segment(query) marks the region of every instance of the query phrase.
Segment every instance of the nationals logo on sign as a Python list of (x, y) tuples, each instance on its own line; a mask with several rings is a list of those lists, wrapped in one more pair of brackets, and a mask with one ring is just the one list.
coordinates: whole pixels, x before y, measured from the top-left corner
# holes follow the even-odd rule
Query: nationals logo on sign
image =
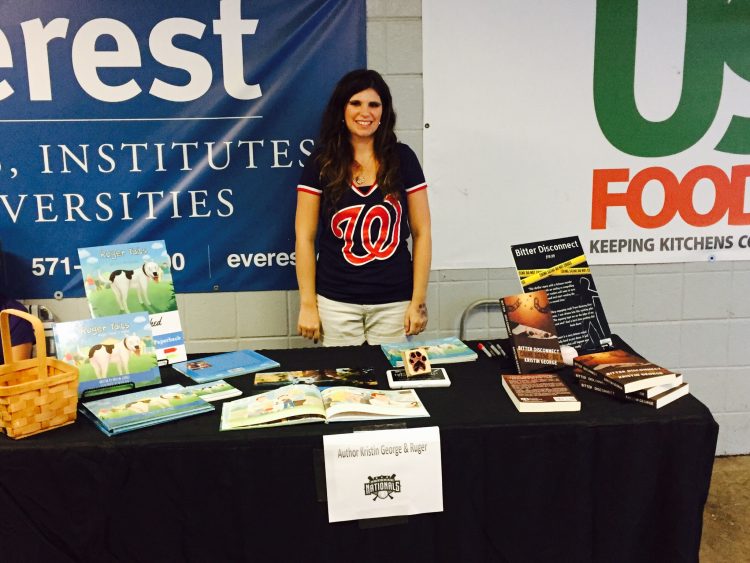
[(368, 476), (368, 481), (364, 485), (364, 493), (366, 496), (373, 495), (373, 501), (379, 499), (387, 499), (385, 498), (393, 499), (393, 493), (397, 493), (401, 492), (401, 482), (395, 478), (395, 474), (389, 475), (382, 475), (374, 477)]

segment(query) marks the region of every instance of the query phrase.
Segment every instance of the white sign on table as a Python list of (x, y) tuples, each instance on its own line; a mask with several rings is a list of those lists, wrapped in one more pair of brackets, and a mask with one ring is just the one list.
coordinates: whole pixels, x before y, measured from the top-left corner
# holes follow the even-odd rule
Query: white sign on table
[(439, 512), (443, 510), (441, 459), (439, 427), (370, 431), (324, 436), (324, 450), (329, 522)]

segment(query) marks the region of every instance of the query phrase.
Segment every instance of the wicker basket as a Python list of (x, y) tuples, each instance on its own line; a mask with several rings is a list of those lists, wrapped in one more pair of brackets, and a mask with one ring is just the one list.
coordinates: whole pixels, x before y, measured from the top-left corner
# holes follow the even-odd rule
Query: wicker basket
[[(37, 317), (14, 309), (0, 310), (0, 330), (4, 358), (7, 363), (0, 365), (0, 427), (10, 438), (19, 439), (75, 422), (77, 412), (78, 386), (78, 369), (58, 359), (47, 357), (43, 325)], [(14, 315), (29, 321), (33, 326), (36, 342), (37, 357), (20, 361), (12, 361), (9, 322), (9, 315)]]

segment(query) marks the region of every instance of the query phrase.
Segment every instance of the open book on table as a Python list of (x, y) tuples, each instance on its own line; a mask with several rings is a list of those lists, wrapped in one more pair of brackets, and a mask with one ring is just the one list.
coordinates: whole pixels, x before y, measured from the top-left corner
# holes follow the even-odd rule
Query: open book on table
[(316, 422), (352, 421), (418, 417), (429, 417), (428, 413), (414, 390), (410, 389), (398, 390), (375, 390), (344, 386), (321, 389), (313, 385), (298, 384), (287, 386), (260, 394), (225, 403), (222, 411), (221, 430), (243, 429)]

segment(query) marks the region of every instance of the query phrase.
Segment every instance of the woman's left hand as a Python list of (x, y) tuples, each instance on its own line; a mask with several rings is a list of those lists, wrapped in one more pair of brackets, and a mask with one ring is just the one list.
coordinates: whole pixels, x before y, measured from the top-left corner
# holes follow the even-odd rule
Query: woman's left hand
[(417, 303), (412, 301), (407, 308), (404, 321), (404, 327), (406, 335), (416, 335), (425, 330), (428, 320), (428, 314), (426, 304), (425, 302)]

